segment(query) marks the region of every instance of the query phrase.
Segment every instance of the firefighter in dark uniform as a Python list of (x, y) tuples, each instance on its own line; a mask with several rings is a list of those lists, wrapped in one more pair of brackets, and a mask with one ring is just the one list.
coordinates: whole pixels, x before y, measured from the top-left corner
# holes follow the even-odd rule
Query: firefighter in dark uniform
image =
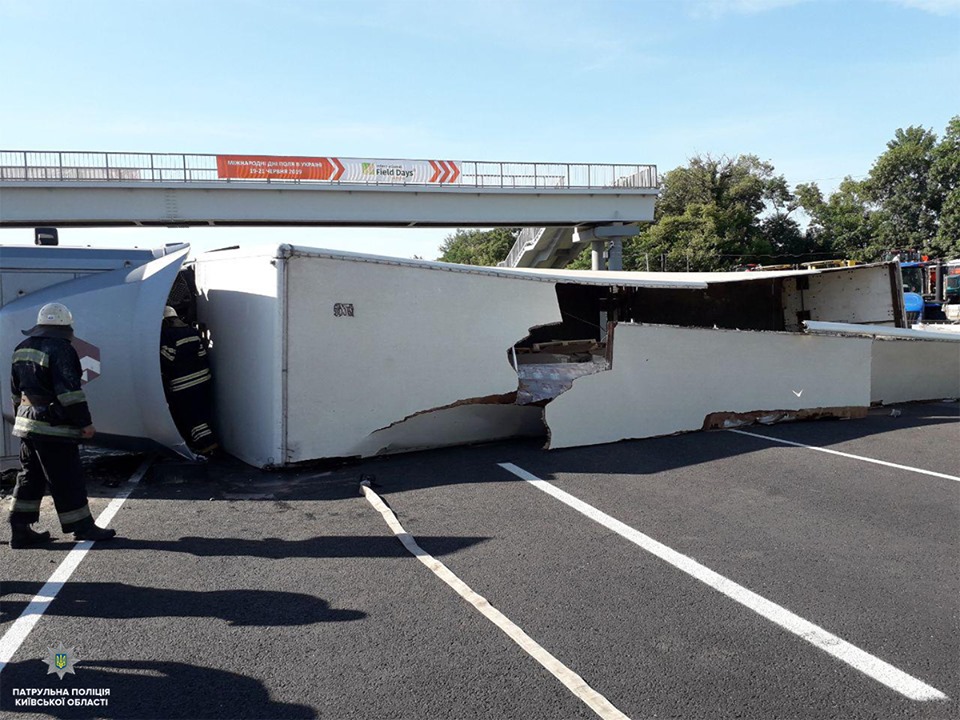
[(218, 450), (218, 442), (214, 432), (211, 414), (212, 401), (211, 382), (212, 378), (205, 346), (197, 331), (181, 320), (173, 307), (165, 306), (161, 332), (160, 363), (166, 398), (174, 421), (181, 435), (193, 451), (200, 455), (210, 455)]
[(49, 487), (63, 532), (72, 532), (76, 540), (105, 540), (113, 537), (116, 531), (97, 526), (90, 512), (78, 445), (81, 440), (93, 438), (95, 431), (81, 383), (82, 371), (77, 353), (71, 344), (73, 318), (68, 308), (58, 303), (49, 303), (40, 308), (36, 327), (23, 333), (28, 336), (14, 351), (11, 372), (11, 390), (15, 418), (13, 435), (21, 439), (20, 466), (9, 515), (12, 548), (22, 548), (45, 543), (51, 538), (49, 532), (36, 532), (29, 526), (39, 520), (39, 512), (45, 489)]

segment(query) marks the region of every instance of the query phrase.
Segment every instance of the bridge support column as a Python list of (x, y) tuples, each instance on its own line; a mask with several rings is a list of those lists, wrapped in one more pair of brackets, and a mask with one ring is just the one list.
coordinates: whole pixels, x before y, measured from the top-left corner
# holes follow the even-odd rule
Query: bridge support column
[(612, 271), (623, 271), (623, 255), (622, 238), (616, 237), (611, 240), (608, 257), (608, 269)]
[(595, 271), (601, 270), (605, 270), (604, 247), (606, 243), (601, 240), (593, 240), (591, 244), (592, 245), (591, 260), (591, 269)]
[[(580, 243), (591, 242), (592, 254), (592, 261), (591, 266), (594, 271), (600, 270), (623, 271), (623, 240), (636, 235), (639, 231), (635, 224), (625, 224), (621, 221), (610, 225), (585, 227), (577, 229), (574, 234), (574, 243)], [(606, 260), (604, 258), (604, 252), (609, 244)]]

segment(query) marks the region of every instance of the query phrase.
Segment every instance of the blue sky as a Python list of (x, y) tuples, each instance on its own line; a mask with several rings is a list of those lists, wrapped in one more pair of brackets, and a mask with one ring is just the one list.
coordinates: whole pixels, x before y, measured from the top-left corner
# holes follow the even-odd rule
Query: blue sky
[[(653, 163), (664, 173), (696, 154), (755, 154), (773, 163), (791, 184), (815, 180), (828, 191), (845, 175), (864, 176), (899, 126), (920, 125), (940, 133), (960, 108), (960, 0), (155, 0), (0, 0), (0, 149), (183, 152), (515, 161)], [(186, 240), (200, 250), (237, 243), (292, 242), (392, 255), (434, 257), (448, 230), (194, 228), (189, 230), (62, 230), (62, 243), (155, 245)], [(0, 242), (32, 242), (32, 231), (0, 231)]]

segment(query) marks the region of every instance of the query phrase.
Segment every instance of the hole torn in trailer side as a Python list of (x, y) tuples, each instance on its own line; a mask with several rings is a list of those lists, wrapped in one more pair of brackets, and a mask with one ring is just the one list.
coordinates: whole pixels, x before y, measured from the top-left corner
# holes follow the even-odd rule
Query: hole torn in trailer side
[(520, 405), (543, 405), (570, 389), (577, 378), (609, 370), (611, 366), (609, 352), (611, 289), (601, 286), (580, 286), (560, 283), (556, 287), (558, 304), (562, 318), (561, 322), (531, 328), (530, 334), (510, 349), (510, 361), (518, 376), (516, 403)]

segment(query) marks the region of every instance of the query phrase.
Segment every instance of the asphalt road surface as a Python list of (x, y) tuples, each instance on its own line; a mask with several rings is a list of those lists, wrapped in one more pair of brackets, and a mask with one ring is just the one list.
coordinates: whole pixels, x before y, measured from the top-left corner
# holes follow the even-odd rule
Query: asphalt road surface
[[(228, 460), (200, 469), (169, 461), (156, 461), (140, 482), (106, 486), (103, 479), (134, 476), (142, 458), (128, 457), (90, 466), (94, 514), (110, 507), (120, 540), (79, 545), (60, 538), (46, 549), (17, 550), (1, 545), (0, 649), (10, 657), (0, 676), (0, 707), (6, 717), (439, 719), (500, 718), (958, 718), (960, 713), (960, 419), (958, 403), (928, 403), (873, 409), (865, 420), (811, 422), (694, 434), (551, 452), (527, 441), (417, 453), (338, 467), (265, 473)], [(64, 645), (74, 672), (55, 672), (49, 651)], [(48, 497), (41, 524), (60, 536)]]

